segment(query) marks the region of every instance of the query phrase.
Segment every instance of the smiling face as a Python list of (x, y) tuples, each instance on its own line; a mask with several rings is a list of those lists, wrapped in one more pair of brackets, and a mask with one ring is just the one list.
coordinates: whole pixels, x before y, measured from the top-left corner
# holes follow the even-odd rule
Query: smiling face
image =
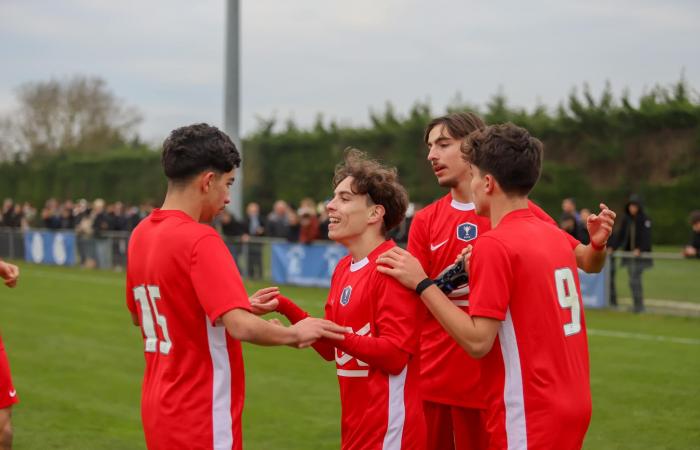
[(461, 150), (462, 140), (451, 136), (447, 128), (444, 124), (438, 124), (431, 129), (428, 135), (427, 145), (429, 152), (427, 158), (431, 165), (440, 186), (451, 188), (468, 179), (468, 165), (463, 159)]
[(348, 176), (339, 183), (335, 189), (333, 199), (328, 203), (327, 208), (329, 219), (328, 234), (329, 238), (344, 245), (363, 234), (367, 230), (369, 226), (377, 222), (376, 213), (377, 205), (374, 205), (367, 194), (358, 194), (353, 192), (353, 177)]
[(200, 222), (207, 223), (211, 222), (225, 207), (230, 201), (230, 188), (234, 181), (235, 177), (235, 168), (230, 171), (224, 173), (208, 172), (204, 175), (205, 179), (204, 182), (208, 187), (205, 193), (200, 218)]

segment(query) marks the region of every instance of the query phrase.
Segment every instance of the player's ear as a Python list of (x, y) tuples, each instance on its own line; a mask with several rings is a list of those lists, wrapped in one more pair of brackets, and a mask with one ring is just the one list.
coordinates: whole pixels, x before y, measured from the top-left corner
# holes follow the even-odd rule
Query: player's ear
[(496, 181), (494, 177), (490, 174), (486, 174), (484, 177), (484, 189), (485, 193), (490, 194), (492, 194), (495, 187)]
[(371, 206), (369, 213), (368, 222), (372, 224), (382, 221), (385, 214), (385, 209), (382, 205), (376, 204)]
[(198, 182), (200, 188), (204, 193), (208, 193), (212, 183), (213, 183), (216, 174), (212, 171), (205, 171), (200, 174), (199, 179), (199, 184)]

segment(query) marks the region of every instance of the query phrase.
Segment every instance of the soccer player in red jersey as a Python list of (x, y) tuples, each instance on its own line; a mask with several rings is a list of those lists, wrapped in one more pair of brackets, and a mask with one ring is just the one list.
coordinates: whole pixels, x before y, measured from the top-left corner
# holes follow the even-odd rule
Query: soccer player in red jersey
[(284, 345), (307, 346), (321, 337), (342, 339), (343, 328), (321, 319), (306, 319), (289, 328), (272, 324), (251, 313), (251, 305), (234, 261), (221, 238), (208, 223), (229, 203), (229, 189), (240, 161), (239, 153), (228, 136), (214, 127), (199, 124), (175, 129), (163, 144), (162, 164), (169, 183), (164, 204), (140, 223), (133, 232), (129, 241), (126, 297), (134, 324), (141, 326), (144, 340), (146, 364), (142, 394), (142, 418), (147, 448), (152, 450), (195, 449), (242, 449), (241, 419), (244, 397), (244, 376), (240, 340), (262, 345)]
[[(456, 258), (466, 246), (475, 243), (482, 234), (490, 229), (489, 218), (476, 215), (469, 186), (471, 175), (460, 150), (463, 140), (470, 133), (485, 126), (484, 122), (474, 113), (455, 113), (432, 120), (427, 126), (424, 139), (428, 149), (428, 159), (440, 185), (450, 189), (449, 193), (416, 213), (409, 230), (408, 251), (417, 257), (430, 278), (437, 278), (453, 267)], [(428, 313), (422, 326), (421, 341), (421, 388), (428, 433), (428, 448), (433, 450), (468, 449), (483, 448), (488, 441), (485, 431), (485, 416), (486, 400), (479, 384), (480, 374), (480, 363), (468, 355), (446, 332), (434, 317)], [(467, 313), (469, 286), (465, 284), (449, 294), (449, 299), (459, 308)]]
[[(455, 257), (469, 245), (476, 243), (483, 234), (491, 228), (489, 219), (475, 214), (470, 186), (471, 173), (461, 151), (462, 144), (469, 134), (485, 126), (484, 122), (473, 113), (455, 113), (433, 119), (426, 128), (424, 141), (428, 149), (428, 159), (441, 186), (450, 188), (450, 193), (415, 214), (409, 234), (408, 250), (419, 259), (423, 268), (431, 278), (438, 278), (454, 267)], [(421, 339), (421, 385), (428, 431), (429, 448), (436, 450), (484, 448), (489, 440), (484, 425), (485, 396), (478, 382), (480, 375), (480, 364), (464, 352), (430, 314), (423, 327)], [(576, 257), (578, 266), (587, 272), (600, 272), (605, 260), (605, 250), (594, 243), (585, 245), (564, 232)], [(448, 295), (455, 305), (468, 312), (468, 297), (469, 287), (465, 284)], [(528, 205), (535, 216), (553, 224), (557, 223), (533, 202), (528, 201)], [(605, 210), (600, 215), (608, 215), (611, 211)]]
[[(487, 394), (489, 449), (580, 449), (590, 420), (591, 408), (587, 340), (575, 257), (566, 238), (560, 230), (536, 217), (529, 208), (527, 196), (540, 176), (543, 145), (521, 128), (507, 124), (488, 127), (471, 135), (466, 149), (473, 175), (471, 185), (477, 212), (490, 218), (494, 228), (483, 235), (474, 248), (469, 268), (471, 285), (469, 314), (461, 313), (426, 276), (417, 259), (402, 249), (392, 249), (378, 258), (378, 271), (397, 277), (405, 286), (415, 286), (425, 304), (455, 340), (474, 358), (484, 357), (481, 382)], [(602, 205), (607, 214), (594, 216), (589, 222), (591, 238), (597, 246), (604, 247), (612, 229), (614, 214)]]
[[(17, 393), (12, 382), (8, 360), (2, 341), (0, 336), (0, 450), (10, 450), (12, 446), (12, 441), (13, 435), (11, 423), (11, 411), (12, 405), (18, 402)], [(18, 266), (0, 260), (0, 276), (3, 280), (5, 285), (11, 288), (16, 286), (20, 274)]]
[[(336, 363), (342, 407), (341, 430), (342, 450), (424, 450), (426, 441), (424, 417), (419, 392), (419, 361), (417, 357), (419, 341), (419, 326), (426, 311), (413, 291), (403, 287), (395, 279), (377, 272), (375, 261), (378, 255), (397, 246), (394, 242), (386, 239), (386, 233), (401, 223), (409, 201), (406, 191), (397, 181), (396, 170), (384, 167), (353, 149), (346, 154), (345, 163), (337, 167), (334, 178), (334, 196), (327, 206), (330, 221), (329, 238), (347, 247), (349, 254), (339, 262), (332, 277), (330, 290), (325, 308), (325, 318), (348, 328), (348, 333), (342, 341), (320, 340), (313, 346), (323, 358)], [(309, 316), (290, 300), (280, 296), (278, 310), (293, 323)]]

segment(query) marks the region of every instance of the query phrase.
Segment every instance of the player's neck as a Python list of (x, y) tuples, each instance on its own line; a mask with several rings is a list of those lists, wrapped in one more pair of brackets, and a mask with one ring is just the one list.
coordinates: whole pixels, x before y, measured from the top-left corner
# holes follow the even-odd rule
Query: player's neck
[(502, 194), (492, 200), (490, 207), (490, 211), (489, 215), (492, 228), (496, 228), (502, 219), (508, 214), (513, 211), (521, 209), (528, 209), (528, 204), (527, 197), (509, 197), (503, 194)]
[(450, 189), (451, 197), (458, 202), (463, 203), (471, 203), (473, 200), (469, 182), (463, 182), (465, 181), (459, 183), (455, 186)]
[(341, 242), (348, 250), (354, 262), (360, 261), (366, 257), (376, 248), (386, 240), (384, 236), (369, 229), (366, 232), (354, 237), (346, 242)]
[(195, 221), (199, 222), (201, 214), (201, 206), (200, 202), (192, 198), (192, 196), (188, 194), (186, 190), (168, 190), (164, 201), (161, 210), (178, 210), (183, 212), (189, 216)]

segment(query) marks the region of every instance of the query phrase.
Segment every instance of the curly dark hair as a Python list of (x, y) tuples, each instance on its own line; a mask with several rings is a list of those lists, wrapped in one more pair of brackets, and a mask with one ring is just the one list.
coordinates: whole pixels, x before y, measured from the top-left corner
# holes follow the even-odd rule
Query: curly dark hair
[(240, 166), (241, 158), (236, 146), (226, 134), (217, 128), (204, 123), (181, 127), (173, 130), (163, 144), (163, 150), (161, 159), (165, 174), (169, 180), (177, 182), (186, 181), (203, 171), (212, 170), (222, 174)]
[(375, 204), (383, 206), (385, 211), (383, 222), (383, 230), (385, 234), (399, 225), (404, 219), (408, 204), (408, 195), (406, 190), (398, 181), (397, 168), (384, 166), (379, 162), (370, 158), (362, 151), (352, 148), (346, 148), (344, 162), (336, 166), (333, 182), (333, 188), (337, 187), (346, 177), (353, 177), (352, 190), (354, 194), (367, 195), (369, 200)]
[(490, 126), (470, 134), (462, 146), (462, 152), (465, 159), (483, 172), (491, 174), (498, 182), (505, 194), (527, 195), (536, 184), (540, 176), (543, 157), (543, 144), (538, 139), (531, 136), (527, 130), (510, 123)]

